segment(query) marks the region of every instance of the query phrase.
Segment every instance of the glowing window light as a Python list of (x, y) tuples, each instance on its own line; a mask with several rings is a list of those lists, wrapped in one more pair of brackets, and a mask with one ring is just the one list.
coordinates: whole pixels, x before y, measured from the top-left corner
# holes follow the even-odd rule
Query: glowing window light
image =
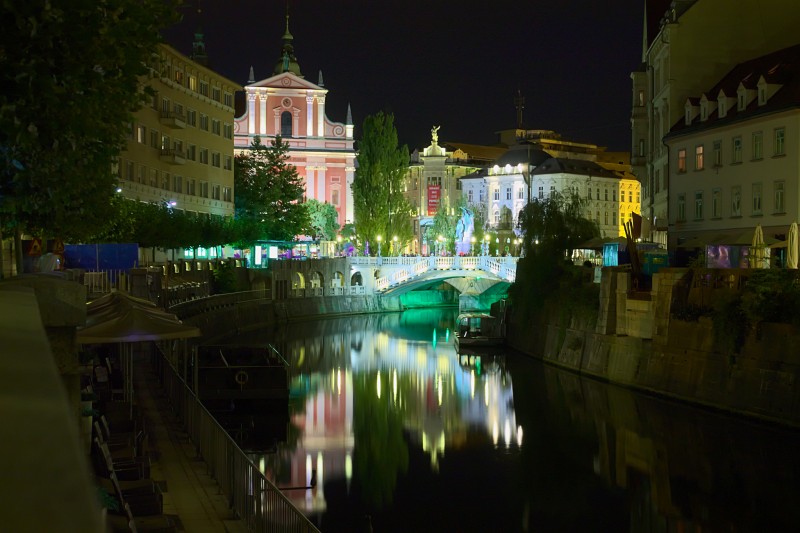
[(396, 404), (398, 391), (397, 375), (397, 371), (395, 368), (393, 371), (393, 378), (392, 376), (393, 385), (392, 383), (393, 389), (393, 399)]
[(504, 429), (504, 436), (503, 434), (505, 444), (507, 447), (510, 445), (511, 439), (511, 428), (510, 423), (508, 419), (505, 420)]
[(521, 447), (522, 446), (523, 434), (523, 430), (522, 426), (518, 426), (517, 431), (517, 445)]
[(441, 406), (442, 404), (443, 391), (442, 390), (442, 379), (441, 374), (438, 374), (437, 378), (438, 400), (438, 405)]
[(492, 426), (492, 437), (493, 443), (496, 447), (498, 443), (499, 433), (499, 427), (497, 421), (498, 420), (494, 420)]
[(377, 380), (376, 384), (377, 390), (377, 398), (380, 399), (381, 397), (381, 379), (380, 372), (378, 372), (377, 375)]
[(473, 369), (470, 374), (470, 399), (474, 398), (475, 392), (475, 373)]
[(485, 404), (488, 408), (489, 404), (489, 383), (487, 380), (484, 384), (484, 392)]

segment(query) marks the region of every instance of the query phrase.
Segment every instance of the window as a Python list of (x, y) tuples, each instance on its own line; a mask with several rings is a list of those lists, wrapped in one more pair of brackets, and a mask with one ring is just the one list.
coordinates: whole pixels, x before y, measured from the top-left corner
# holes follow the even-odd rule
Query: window
[(199, 84), (200, 90), (200, 94), (207, 97), (209, 94), (209, 86), (207, 81), (203, 81), (201, 80)]
[(225, 91), (224, 96), (224, 105), (228, 106), (229, 107), (233, 107), (233, 94)]
[(639, 107), (643, 107), (645, 104), (645, 97), (644, 92), (643, 90), (639, 90), (637, 96), (637, 102)]
[(339, 190), (334, 188), (331, 192), (331, 203), (335, 206), (339, 206), (340, 200), (339, 194)]
[(187, 123), (191, 126), (196, 127), (197, 123), (197, 113), (195, 110), (191, 109), (187, 109)]
[(499, 188), (495, 188), (494, 191), (493, 196), (494, 200), (499, 200)]
[(737, 217), (741, 215), (741, 186), (733, 186), (731, 190), (731, 216)]
[(785, 155), (785, 128), (776, 128), (774, 134), (774, 155), (778, 156), (781, 155)]
[(228, 139), (232, 139), (233, 137), (233, 125), (226, 122), (223, 126), (223, 134), (224, 138)]
[(608, 192), (609, 192), (607, 188), (605, 189), (604, 190), (604, 200), (607, 201), (608, 201)]
[(550, 187), (550, 191), (549, 196), (552, 197), (555, 195), (556, 191), (556, 189), (554, 185), (551, 185)]
[(686, 166), (686, 149), (683, 148), (678, 150), (678, 154), (677, 167), (679, 173), (685, 173), (687, 169)]
[(161, 111), (166, 115), (168, 115), (171, 109), (170, 100), (166, 98), (162, 98), (161, 104)]
[(160, 134), (158, 130), (151, 130), (150, 135), (150, 146), (157, 149), (160, 148)]
[(695, 220), (703, 220), (703, 192), (698, 190), (695, 194), (695, 211), (694, 216)]
[(197, 92), (197, 80), (196, 76), (190, 75), (188, 75), (187, 87), (191, 90), (195, 92)]
[(145, 144), (147, 143), (147, 134), (146, 127), (143, 125), (139, 125), (137, 126), (136, 135), (136, 139), (138, 143)]
[(220, 135), (221, 133), (221, 124), (219, 120), (217, 119), (212, 119), (212, 133), (216, 135)]
[(495, 226), (496, 225), (499, 224), (500, 220), (500, 215), (499, 211), (494, 211), (493, 217)]
[(160, 178), (160, 172), (156, 169), (151, 169), (150, 184), (151, 187), (156, 188), (159, 186)]
[(169, 150), (171, 147), (171, 140), (169, 136), (163, 135), (162, 134), (161, 145), (161, 150)]
[(161, 188), (166, 191), (170, 190), (171, 177), (169, 173), (164, 173), (163, 177), (162, 178), (162, 183)]
[(209, 185), (207, 181), (201, 181), (200, 186), (200, 196), (203, 198), (208, 198), (209, 196)]
[(232, 200), (232, 188), (228, 187), (224, 187), (223, 190), (223, 201), (227, 202), (231, 202)]
[[(595, 195), (596, 200), (600, 200), (600, 189), (598, 188), (596, 188), (596, 197)], [(599, 220), (599, 217), (598, 218)]]
[(774, 213), (785, 213), (784, 199), (785, 187), (785, 182), (781, 181), (776, 181), (774, 184)]
[(175, 69), (174, 74), (174, 78), (175, 82), (182, 86), (183, 84), (184, 78), (184, 74), (182, 70)]
[(182, 193), (183, 191), (183, 180), (182, 176), (176, 175), (174, 176), (173, 177), (173, 191), (177, 193)]
[(507, 187), (506, 190), (506, 199), (508, 200), (512, 200), (512, 189), (511, 187)]
[(721, 190), (718, 188), (714, 188), (712, 191), (712, 218), (720, 218), (721, 214), (720, 215), (721, 203)]
[(754, 183), (752, 186), (752, 215), (758, 215), (762, 214), (762, 187), (761, 183)]
[(226, 155), (224, 159), (224, 169), (227, 170), (232, 170), (232, 157)]
[(219, 168), (221, 165), (221, 154), (218, 152), (213, 152), (212, 155), (212, 166)]
[[(544, 188), (543, 186), (539, 186), (538, 189), (538, 199), (543, 199), (544, 197)], [(591, 198), (591, 192), (590, 190), (589, 198)]]
[(468, 192), (468, 201), (470, 204), (473, 203), (474, 199), (473, 195), (473, 191), (471, 188)]
[(686, 197), (685, 193), (679, 193), (677, 199), (677, 221), (686, 221)]
[(145, 166), (140, 166), (138, 167), (138, 171), (137, 182), (141, 184), (145, 184), (146, 182), (147, 170)]
[(628, 191), (628, 202), (631, 203), (633, 202), (633, 193), (632, 191)]
[(480, 189), (479, 194), (479, 203), (483, 203), (484, 201), (484, 189)]
[(620, 190), (620, 202), (624, 202), (625, 200), (625, 191)]
[(219, 87), (213, 87), (212, 90), (212, 99), (217, 102), (221, 102), (221, 91)]
[(763, 132), (755, 132), (752, 136), (752, 156), (753, 160), (758, 160), (762, 159), (763, 155)]
[(286, 137), (292, 137), (292, 115), (289, 111), (285, 111), (281, 113), (281, 136)]
[(220, 189), (220, 185), (219, 185), (214, 184), (212, 188), (212, 199), (216, 200), (220, 200), (221, 198)]
[(695, 170), (699, 171), (704, 169), (704, 145), (697, 145), (695, 153)]
[(208, 164), (208, 149), (204, 148), (200, 148), (200, 163), (204, 164)]
[(203, 131), (208, 131), (208, 116), (204, 114), (200, 113), (200, 129), (205, 130)]
[(607, 225), (608, 225), (608, 213), (606, 210), (604, 213), (604, 224)]
[(591, 191), (591, 187), (587, 187), (587, 199), (591, 200), (592, 198)]
[(722, 167), (722, 158), (721, 147), (722, 143), (719, 139), (713, 142), (713, 147), (714, 167)]
[(187, 194), (194, 196), (196, 195), (196, 180), (193, 178), (187, 178), (186, 182), (187, 186)]
[(524, 190), (521, 186), (518, 190), (517, 197), (520, 200), (524, 198)]
[(192, 161), (196, 161), (196, 145), (190, 144), (188, 145), (187, 154), (187, 159)]
[(732, 163), (742, 163), (742, 140), (740, 136), (733, 137), (732, 156)]
[(645, 155), (645, 140), (642, 138), (639, 139), (638, 149), (638, 153), (639, 157), (644, 157)]

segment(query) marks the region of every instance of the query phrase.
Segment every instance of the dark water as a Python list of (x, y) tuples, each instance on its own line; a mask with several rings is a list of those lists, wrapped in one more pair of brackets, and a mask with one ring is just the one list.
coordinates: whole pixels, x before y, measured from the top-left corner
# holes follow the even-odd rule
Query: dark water
[(290, 361), (293, 379), (289, 434), (276, 452), (254, 458), (280, 487), (306, 487), (315, 469), (318, 484), (313, 490), (291, 489), (285, 492), (325, 533), (373, 531), (378, 532), (683, 532), (800, 531), (800, 433), (649, 397), (550, 367), (513, 352), (471, 361), (456, 355), (451, 336), (456, 311), (432, 309), (303, 323), (252, 335), (247, 342), (276, 344)]

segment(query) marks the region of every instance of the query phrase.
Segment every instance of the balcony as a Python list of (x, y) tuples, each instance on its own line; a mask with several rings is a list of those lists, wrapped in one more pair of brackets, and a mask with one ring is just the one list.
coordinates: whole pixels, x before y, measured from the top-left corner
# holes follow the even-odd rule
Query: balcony
[(160, 111), (159, 114), (159, 120), (161, 124), (169, 128), (174, 129), (184, 129), (186, 126), (186, 119), (184, 114), (171, 111)]
[(162, 148), (160, 152), (159, 159), (164, 162), (174, 165), (182, 165), (186, 163), (186, 155), (183, 150)]

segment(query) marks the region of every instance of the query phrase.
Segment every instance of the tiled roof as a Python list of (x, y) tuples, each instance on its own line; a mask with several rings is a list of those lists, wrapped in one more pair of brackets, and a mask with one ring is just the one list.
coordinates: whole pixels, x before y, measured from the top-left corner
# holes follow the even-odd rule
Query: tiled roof
[[(738, 110), (738, 105), (733, 105), (728, 109), (725, 117), (720, 117), (717, 108), (703, 122), (698, 115), (688, 126), (683, 117), (673, 125), (667, 138), (718, 127), (790, 108), (800, 107), (800, 45), (795, 45), (739, 64), (705, 94), (709, 100), (715, 101), (721, 90), (727, 97), (736, 98), (740, 83), (750, 90), (756, 90), (757, 84), (762, 75), (769, 84), (780, 84), (781, 86), (775, 93), (768, 97), (766, 104), (760, 106), (757, 97), (752, 99), (744, 110)], [(693, 103), (696, 99), (690, 98)]]
[(620, 178), (618, 174), (604, 168), (592, 161), (551, 157), (543, 162), (532, 171), (531, 175), (545, 175), (559, 173), (567, 173), (571, 174), (613, 178)]

